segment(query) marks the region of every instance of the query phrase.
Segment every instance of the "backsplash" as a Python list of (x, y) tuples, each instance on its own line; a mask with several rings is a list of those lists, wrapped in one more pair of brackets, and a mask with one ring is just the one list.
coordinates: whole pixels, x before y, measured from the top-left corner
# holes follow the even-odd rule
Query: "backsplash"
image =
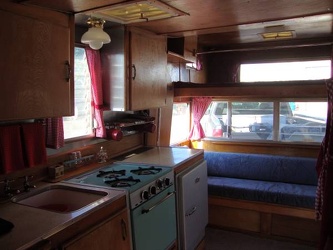
[[(85, 143), (72, 143), (77, 147), (66, 145), (66, 152), (65, 150), (59, 153), (48, 156), (46, 165), (40, 165), (33, 168), (29, 168), (17, 171), (11, 173), (5, 174), (0, 175), (0, 182), (6, 179), (15, 180), (11, 183), (11, 187), (21, 189), (21, 186), (23, 186), (23, 182), (24, 176), (33, 176), (30, 181), (31, 183), (35, 182), (40, 181), (48, 177), (48, 167), (61, 163), (70, 159), (70, 153), (74, 151), (81, 151), (81, 155), (84, 156), (95, 154), (99, 152), (101, 145), (108, 152), (109, 159), (141, 147), (144, 145), (144, 134), (140, 133), (129, 136), (124, 137), (121, 141), (107, 140), (103, 139), (96, 139), (98, 143), (87, 145), (88, 143), (86, 140)], [(4, 183), (0, 183), (0, 195), (3, 194)]]

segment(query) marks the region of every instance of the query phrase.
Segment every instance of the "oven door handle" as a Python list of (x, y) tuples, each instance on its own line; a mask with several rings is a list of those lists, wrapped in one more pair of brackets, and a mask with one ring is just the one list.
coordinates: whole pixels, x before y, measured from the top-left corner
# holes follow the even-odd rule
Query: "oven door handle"
[(148, 213), (152, 210), (157, 206), (162, 203), (166, 200), (170, 198), (171, 196), (175, 194), (175, 191), (171, 192), (169, 192), (168, 195), (161, 200), (159, 201), (148, 209), (144, 209), (142, 210), (142, 214)]

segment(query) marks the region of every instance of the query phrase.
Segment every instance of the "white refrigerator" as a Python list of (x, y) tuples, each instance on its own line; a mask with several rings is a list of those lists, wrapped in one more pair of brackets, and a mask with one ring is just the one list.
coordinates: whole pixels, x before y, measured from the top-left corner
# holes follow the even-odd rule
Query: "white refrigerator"
[(208, 197), (207, 174), (207, 165), (205, 160), (199, 164), (190, 168), (176, 176), (177, 180), (177, 191), (179, 192), (177, 197), (179, 230), (179, 238), (180, 249), (189, 250), (193, 250), (205, 236), (205, 229), (208, 223)]

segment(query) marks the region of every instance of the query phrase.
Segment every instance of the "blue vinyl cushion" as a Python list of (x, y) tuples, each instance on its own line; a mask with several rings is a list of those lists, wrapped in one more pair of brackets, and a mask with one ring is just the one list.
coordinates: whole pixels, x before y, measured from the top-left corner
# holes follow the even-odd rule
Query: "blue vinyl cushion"
[(208, 191), (210, 195), (220, 196), (230, 198), (265, 202), (299, 207), (310, 208), (314, 210), (316, 186), (304, 185), (287, 183), (277, 182), (272, 182), (232, 178), (220, 177), (208, 177)]
[(251, 154), (239, 153), (210, 152), (206, 151), (204, 155), (207, 162), (208, 182), (208, 191), (210, 195), (214, 195), (232, 198), (266, 202), (306, 208), (314, 208), (316, 188), (317, 186), (317, 176), (315, 168), (316, 162), (316, 158), (296, 157), (291, 157), (272, 155)]

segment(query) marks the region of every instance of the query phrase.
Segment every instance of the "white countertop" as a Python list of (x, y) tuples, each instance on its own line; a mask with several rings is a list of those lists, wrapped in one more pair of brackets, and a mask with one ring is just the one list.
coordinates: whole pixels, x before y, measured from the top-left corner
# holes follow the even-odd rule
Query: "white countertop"
[[(126, 191), (80, 186), (83, 188), (108, 192), (108, 195), (97, 201), (78, 210), (68, 213), (59, 213), (31, 207), (19, 204), (9, 201), (3, 204), (0, 204), (0, 217), (14, 224), (14, 228), (8, 233), (0, 236), (0, 249), (12, 250), (17, 249), (25, 249), (44, 239), (46, 239), (52, 235), (62, 230), (88, 215), (92, 212), (106, 205), (108, 205), (112, 202), (125, 195), (126, 195)], [(70, 184), (64, 184), (67, 185), (73, 186)]]
[(194, 157), (204, 152), (200, 149), (192, 149), (184, 147), (155, 147), (153, 148), (141, 153), (128, 156), (124, 161), (125, 162), (144, 163), (149, 164), (153, 164), (163, 166), (177, 167), (177, 166)]

